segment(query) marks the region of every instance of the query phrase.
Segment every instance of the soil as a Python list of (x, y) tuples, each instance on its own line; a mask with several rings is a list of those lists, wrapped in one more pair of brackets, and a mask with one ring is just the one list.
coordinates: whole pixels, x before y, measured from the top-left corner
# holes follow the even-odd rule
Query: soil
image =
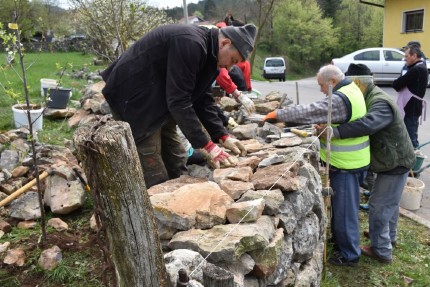
[[(8, 240), (11, 244), (8, 249), (17, 248), (22, 248), (25, 252), (26, 257), (24, 266), (20, 267), (6, 264), (0, 261), (0, 286), (19, 286), (23, 287), (46, 286), (89, 286), (83, 282), (56, 283), (50, 280), (47, 275), (49, 271), (44, 271), (39, 268), (34, 268), (39, 265), (37, 262), (42, 251), (55, 245), (61, 249), (64, 266), (73, 267), (73, 264), (80, 264), (84, 260), (86, 265), (84, 276), (88, 276), (92, 281), (92, 286), (114, 286), (109, 282), (113, 282), (112, 278), (113, 274), (110, 268), (104, 268), (109, 265), (104, 263), (105, 261), (100, 243), (105, 242), (102, 235), (90, 230), (89, 223), (83, 225), (78, 222), (82, 222), (82, 213), (79, 217), (60, 218), (69, 224), (69, 230), (60, 232), (49, 228), (43, 245), (39, 243), (41, 231), (39, 224), (30, 235)], [(17, 223), (12, 219), (6, 219), (15, 229)], [(4, 253), (1, 258), (5, 257)]]

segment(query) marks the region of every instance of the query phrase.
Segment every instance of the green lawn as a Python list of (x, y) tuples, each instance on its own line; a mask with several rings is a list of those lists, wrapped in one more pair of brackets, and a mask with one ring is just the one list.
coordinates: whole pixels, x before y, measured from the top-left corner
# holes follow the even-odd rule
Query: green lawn
[[(60, 80), (63, 87), (72, 88), (72, 96), (71, 100), (79, 100), (82, 96), (81, 90), (88, 81), (85, 79), (74, 79), (68, 76), (71, 72), (82, 70), (93, 71), (104, 68), (102, 65), (97, 67), (92, 64), (94, 56), (88, 54), (84, 55), (78, 52), (70, 53), (27, 53), (24, 57), (24, 62), (26, 69), (26, 73), (27, 85), (32, 103), (44, 103), (44, 99), (41, 95), (40, 84), (40, 79), (45, 78)], [(25, 103), (25, 96), (24, 87), (22, 83), (22, 73), (18, 58), (13, 66), (6, 65), (6, 54), (0, 54), (0, 84), (0, 130), (9, 130), (14, 128), (11, 106), (17, 102), (21, 103)], [(52, 120), (44, 118), (43, 130), (38, 133), (39, 139), (44, 142), (55, 144), (61, 144), (64, 138), (71, 138), (73, 131), (69, 128), (64, 120)], [(66, 67), (64, 76), (60, 76), (63, 67)], [(10, 92), (19, 96), (15, 98), (10, 97)]]

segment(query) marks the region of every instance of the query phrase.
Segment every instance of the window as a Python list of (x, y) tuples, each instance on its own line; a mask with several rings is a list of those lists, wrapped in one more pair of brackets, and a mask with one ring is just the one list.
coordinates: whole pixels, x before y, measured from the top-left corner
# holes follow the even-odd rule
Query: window
[(358, 54), (355, 57), (354, 55), (354, 60), (374, 61), (379, 61), (380, 59), (380, 54), (379, 50), (375, 50), (377, 51), (368, 51)]
[(393, 51), (389, 50), (385, 50), (383, 51), (384, 55), (386, 61), (403, 61), (404, 55), (400, 53)]
[(409, 11), (404, 13), (404, 17), (403, 21), (404, 25), (404, 31), (402, 32), (412, 32), (421, 31), (423, 30), (424, 14), (424, 9), (420, 9), (422, 10)]

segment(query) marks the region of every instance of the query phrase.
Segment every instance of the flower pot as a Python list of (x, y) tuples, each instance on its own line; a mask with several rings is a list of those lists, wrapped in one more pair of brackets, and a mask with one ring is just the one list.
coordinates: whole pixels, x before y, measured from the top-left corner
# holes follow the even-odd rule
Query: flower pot
[(47, 100), (47, 107), (50, 108), (59, 109), (63, 109), (67, 108), (68, 103), (71, 96), (71, 89), (63, 88), (55, 88), (53, 89), (49, 89), (49, 97)]
[(53, 89), (57, 87), (57, 80), (53, 79), (40, 79), (41, 87), (41, 95), (42, 97), (46, 97), (47, 96), (46, 91), (47, 93), (47, 89)]
[[(27, 108), (25, 104), (17, 104), (12, 106), (12, 109), (14, 117), (14, 123), (16, 128), (24, 127), (29, 128), (29, 125), (27, 113)], [(30, 111), (29, 109), (31, 121), (33, 124), (33, 131), (41, 130), (43, 126), (43, 107), (40, 105), (30, 104)]]

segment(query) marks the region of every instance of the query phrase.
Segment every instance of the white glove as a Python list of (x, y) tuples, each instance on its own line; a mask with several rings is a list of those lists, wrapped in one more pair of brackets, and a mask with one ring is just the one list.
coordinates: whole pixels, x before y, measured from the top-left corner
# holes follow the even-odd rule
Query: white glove
[(226, 126), (230, 129), (233, 129), (237, 127), (238, 125), (238, 123), (233, 119), (235, 118), (229, 117), (228, 124), (228, 126)]
[(234, 153), (238, 155), (240, 154), (242, 156), (246, 156), (247, 152), (247, 151), (244, 145), (238, 140), (227, 135), (222, 137), (219, 140), (220, 145), (224, 147), (225, 148), (229, 149)]
[(236, 102), (237, 101), (242, 104), (248, 114), (251, 114), (255, 112), (255, 108), (254, 103), (249, 97), (242, 93), (240, 93), (240, 95), (236, 98)]

